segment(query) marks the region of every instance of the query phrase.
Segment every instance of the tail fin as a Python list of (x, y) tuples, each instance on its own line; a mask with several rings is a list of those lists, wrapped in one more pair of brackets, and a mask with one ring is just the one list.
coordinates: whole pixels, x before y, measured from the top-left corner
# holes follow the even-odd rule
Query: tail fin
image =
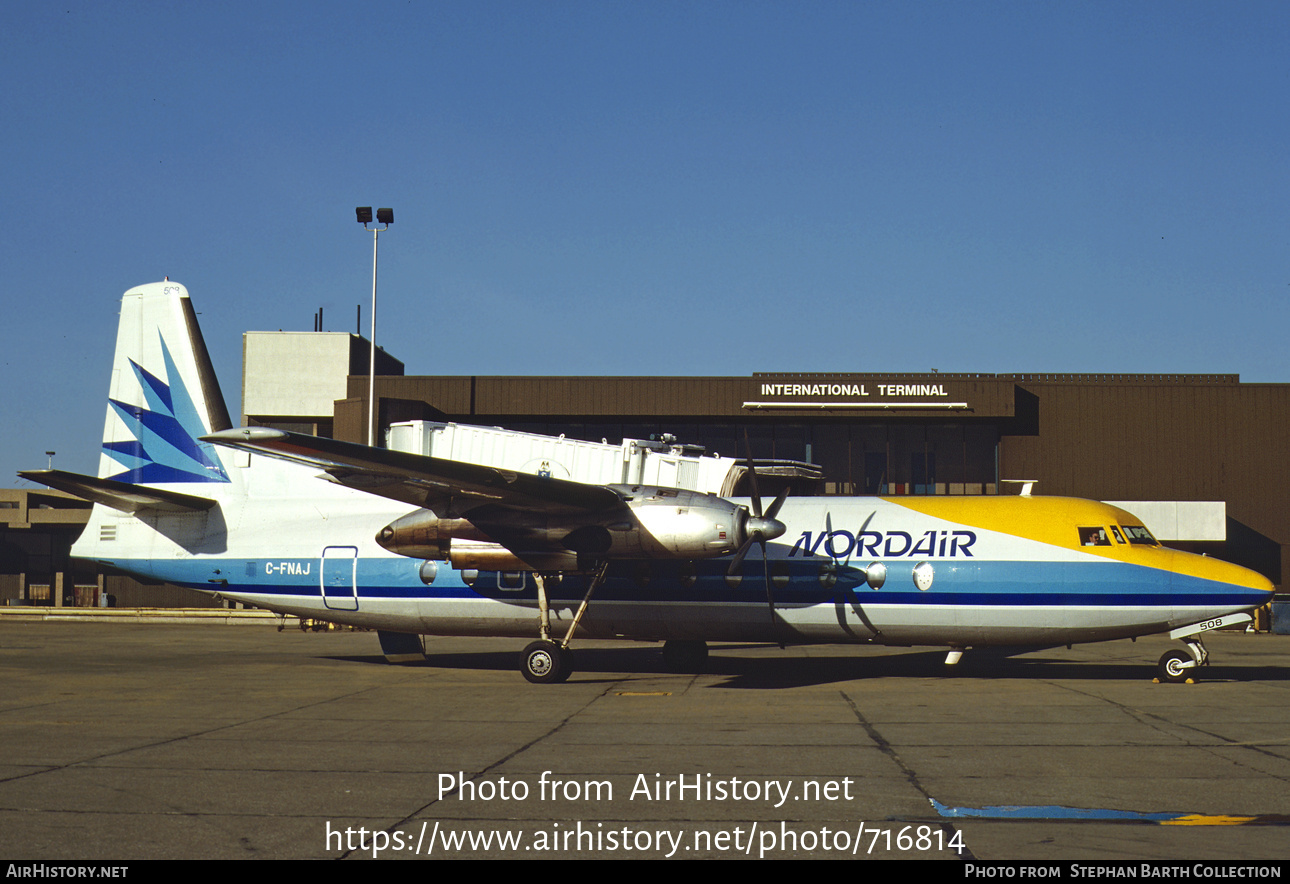
[(231, 481), (213, 445), (197, 441), (203, 435), (232, 427), (186, 288), (169, 280), (131, 288), (123, 297), (98, 474), (99, 478), (139, 484), (224, 483)]

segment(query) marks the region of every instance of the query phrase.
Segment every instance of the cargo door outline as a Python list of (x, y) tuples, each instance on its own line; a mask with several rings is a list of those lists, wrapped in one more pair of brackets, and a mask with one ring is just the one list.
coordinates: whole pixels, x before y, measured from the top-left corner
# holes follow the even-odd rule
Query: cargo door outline
[(336, 610), (357, 610), (359, 606), (356, 583), (357, 561), (358, 549), (352, 546), (330, 546), (324, 548), (320, 563), (320, 591), (325, 608)]

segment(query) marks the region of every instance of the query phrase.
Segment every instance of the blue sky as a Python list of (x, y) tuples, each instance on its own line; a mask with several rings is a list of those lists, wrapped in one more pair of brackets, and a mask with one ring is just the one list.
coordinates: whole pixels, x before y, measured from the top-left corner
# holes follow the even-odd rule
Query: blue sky
[(381, 240), (378, 341), (417, 374), (743, 375), (766, 371), (1221, 372), (1258, 382), (1290, 382), (1290, 202), (1290, 6), (1283, 3), (701, 2), (62, 3), (13, 4), (1, 33), (0, 154), (8, 228), (0, 243), (6, 324), (0, 471), (43, 467), (50, 448), (62, 469), (95, 470), (119, 296), (129, 287), (169, 276), (189, 287), (233, 413), (237, 414), (242, 331), (310, 328), (320, 306), (330, 330), (354, 330), (355, 305), (370, 298), (371, 239), (354, 220), (354, 205), (393, 206), (397, 223)]

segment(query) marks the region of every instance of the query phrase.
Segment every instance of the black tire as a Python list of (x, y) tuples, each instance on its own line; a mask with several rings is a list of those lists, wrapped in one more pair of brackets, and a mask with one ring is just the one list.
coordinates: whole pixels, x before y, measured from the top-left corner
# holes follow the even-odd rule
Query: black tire
[(1172, 683), (1183, 683), (1190, 677), (1195, 666), (1192, 656), (1184, 651), (1175, 650), (1167, 652), (1161, 656), (1158, 662), (1159, 678), (1161, 682)]
[(565, 682), (571, 673), (571, 669), (568, 652), (552, 641), (540, 640), (532, 643), (525, 648), (520, 661), (520, 671), (528, 681), (537, 684), (551, 684)]
[(682, 641), (674, 640), (665, 642), (662, 650), (664, 667), (668, 672), (691, 674), (706, 671), (708, 656), (708, 647), (704, 641)]
[(568, 648), (560, 648), (560, 660), (561, 660), (559, 672), (553, 683), (566, 683), (574, 670), (574, 654), (572, 650)]

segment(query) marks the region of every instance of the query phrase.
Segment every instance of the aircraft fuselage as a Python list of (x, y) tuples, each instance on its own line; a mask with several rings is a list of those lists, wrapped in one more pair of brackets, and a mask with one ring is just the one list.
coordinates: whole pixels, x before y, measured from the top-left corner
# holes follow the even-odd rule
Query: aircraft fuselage
[[(754, 549), (734, 575), (727, 574), (729, 558), (615, 560), (577, 632), (584, 637), (662, 640), (829, 642), (968, 646), (1078, 643), (1154, 633), (1264, 604), (1272, 587), (1262, 576), (1227, 563), (1128, 539), (1127, 529), (1141, 524), (1122, 510), (1097, 502), (1047, 497), (823, 498), (789, 500), (779, 515), (789, 530), (769, 547), (765, 563)], [(279, 612), (390, 631), (448, 635), (534, 636), (538, 590), (532, 572), (463, 569), (388, 553), (372, 540), (382, 527), (408, 512), (403, 506), (318, 482), (324, 492), (312, 500), (247, 498), (227, 500), (212, 512), (154, 516), (146, 524), (102, 507), (72, 552), (145, 577), (182, 585)], [(554, 629), (571, 618), (590, 577), (566, 573), (546, 580)], [(131, 530), (153, 537), (144, 555), (114, 558), (110, 547), (126, 544)], [(271, 473), (295, 468), (256, 459), (258, 468)], [(866, 578), (876, 563), (886, 578), (875, 588)], [(1100, 529), (1105, 545), (1083, 545), (1092, 529)]]

